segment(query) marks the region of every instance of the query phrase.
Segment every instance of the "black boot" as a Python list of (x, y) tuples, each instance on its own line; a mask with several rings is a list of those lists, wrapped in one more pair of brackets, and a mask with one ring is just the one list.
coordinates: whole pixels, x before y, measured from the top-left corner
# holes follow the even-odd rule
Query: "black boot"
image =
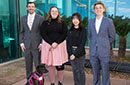
[(59, 81), (58, 81), (58, 85), (64, 85)]
[(56, 85), (53, 83), (51, 83), (51, 85)]

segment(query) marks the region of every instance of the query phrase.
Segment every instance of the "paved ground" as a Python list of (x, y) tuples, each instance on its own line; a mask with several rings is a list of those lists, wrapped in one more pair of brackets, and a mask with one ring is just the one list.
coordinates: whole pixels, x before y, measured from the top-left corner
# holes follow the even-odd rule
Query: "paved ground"
[[(65, 71), (64, 78), (63, 85), (74, 85), (73, 80), (73, 75), (71, 71)], [(111, 85), (130, 85), (130, 80), (121, 79), (115, 78), (111, 78)], [(92, 85), (92, 81), (93, 77), (91, 74), (86, 74), (86, 85)], [(23, 80), (22, 80), (12, 85), (25, 85), (26, 81), (26, 79), (25, 79)], [(47, 74), (45, 74), (45, 84), (43, 85), (50, 85)], [(56, 82), (57, 84), (57, 79)]]

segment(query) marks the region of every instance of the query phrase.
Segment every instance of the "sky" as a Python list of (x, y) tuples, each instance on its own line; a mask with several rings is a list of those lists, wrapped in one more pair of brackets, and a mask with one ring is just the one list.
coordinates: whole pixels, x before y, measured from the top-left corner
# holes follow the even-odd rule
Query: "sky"
[[(117, 3), (116, 8), (116, 14), (117, 16), (121, 16), (130, 17), (130, 0), (116, 0)], [(107, 13), (112, 14), (114, 14), (115, 8), (115, 0), (96, 0), (98, 1), (102, 1), (104, 4), (106, 8), (107, 12)]]

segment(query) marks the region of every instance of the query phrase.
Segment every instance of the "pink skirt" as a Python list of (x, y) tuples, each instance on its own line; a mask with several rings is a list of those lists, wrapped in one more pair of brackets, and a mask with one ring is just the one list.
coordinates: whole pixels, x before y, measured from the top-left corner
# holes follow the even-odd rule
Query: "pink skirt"
[(55, 49), (51, 48), (51, 45), (50, 45), (45, 41), (43, 39), (42, 44), (41, 59), (41, 63), (45, 64), (49, 66), (51, 65), (54, 66), (59, 66), (68, 61), (68, 57), (66, 45), (66, 40), (65, 40), (56, 47)]

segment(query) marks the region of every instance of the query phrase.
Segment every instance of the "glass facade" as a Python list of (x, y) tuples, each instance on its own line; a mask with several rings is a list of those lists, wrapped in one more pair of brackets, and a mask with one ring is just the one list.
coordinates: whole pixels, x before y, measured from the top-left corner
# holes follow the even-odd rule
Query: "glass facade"
[[(95, 14), (92, 7), (93, 7), (93, 4), (98, 1), (102, 1), (105, 4), (106, 8), (106, 15), (110, 15), (119, 16), (130, 17), (129, 13), (130, 13), (130, 4), (129, 0), (0, 0), (0, 62), (3, 62), (7, 60), (11, 60), (20, 57), (21, 52), (19, 48), (18, 39), (18, 32), (20, 24), (19, 25), (20, 21), (22, 15), (23, 16), (27, 14), (26, 5), (28, 1), (32, 1), (36, 3), (37, 10), (35, 11), (38, 12), (39, 10), (44, 17), (45, 13), (48, 13), (49, 8), (53, 6), (57, 6), (59, 9), (62, 17), (63, 16), (70, 17), (73, 13), (78, 12), (81, 14), (82, 18), (83, 19), (87, 17), (89, 19), (95, 17)], [(127, 48), (130, 48), (130, 40), (130, 36), (127, 36), (127, 42)], [(115, 43), (115, 48), (118, 48), (119, 38), (118, 34)], [(85, 44), (88, 45), (89, 43)]]
[[(124, 16), (124, 19), (126, 17), (130, 18), (130, 13), (129, 15), (130, 11), (130, 5), (128, 4), (130, 4), (129, 0), (96, 0), (98, 1), (102, 1), (106, 7), (106, 14), (108, 15), (112, 15), (113, 14), (115, 16)], [(127, 46), (126, 46), (129, 50), (130, 48), (130, 43), (129, 45), (130, 41), (130, 37), (129, 34), (130, 36), (130, 32), (126, 37), (127, 41), (127, 45), (126, 43)], [(115, 47), (116, 48), (118, 48), (119, 42), (120, 37), (117, 35), (116, 34)]]
[[(95, 14), (93, 10), (93, 6), (95, 2), (99, 1), (103, 2), (106, 8), (106, 12), (105, 14), (106, 16), (110, 15), (119, 16), (130, 17), (129, 12), (130, 14), (130, 7), (129, 3), (130, 4), (129, 0), (30, 0), (28, 1), (32, 1), (36, 2), (37, 8), (37, 9), (41, 11), (44, 16), (44, 13), (42, 12), (43, 10), (47, 13), (50, 7), (53, 6), (57, 6), (59, 9), (62, 16), (66, 15), (68, 17), (72, 15), (73, 13), (77, 12), (81, 14), (83, 20), (85, 17), (89, 17), (87, 18), (90, 19), (96, 16), (95, 15)], [(120, 37), (117, 35), (116, 34), (116, 39), (114, 43), (114, 47), (117, 48), (118, 48), (119, 42)], [(127, 48), (129, 49), (130, 48), (130, 44), (129, 45), (128, 43), (130, 43), (130, 37), (129, 36), (126, 37), (127, 41)], [(89, 43), (90, 42), (87, 42), (87, 46)], [(128, 36), (129, 34), (130, 34), (129, 32)]]
[[(20, 24), (19, 25), (20, 19), (20, 17), (28, 13), (26, 12), (25, 8), (26, 9), (25, 3), (26, 5), (27, 1), (26, 2), (19, 0), (0, 0), (0, 63), (3, 62), (10, 60), (15, 59), (19, 57), (20, 57), (19, 45), (18, 42), (18, 32)], [(23, 9), (24, 7), (24, 11)], [(20, 1), (22, 2), (19, 2)]]
[(16, 0), (10, 1), (12, 0), (0, 0), (1, 4), (0, 2), (0, 36), (1, 34), (0, 39), (0, 62), (4, 62), (2, 61), (13, 59), (18, 57), (18, 38), (17, 33), (18, 35), (17, 27), (18, 23), (17, 25), (17, 2)]

